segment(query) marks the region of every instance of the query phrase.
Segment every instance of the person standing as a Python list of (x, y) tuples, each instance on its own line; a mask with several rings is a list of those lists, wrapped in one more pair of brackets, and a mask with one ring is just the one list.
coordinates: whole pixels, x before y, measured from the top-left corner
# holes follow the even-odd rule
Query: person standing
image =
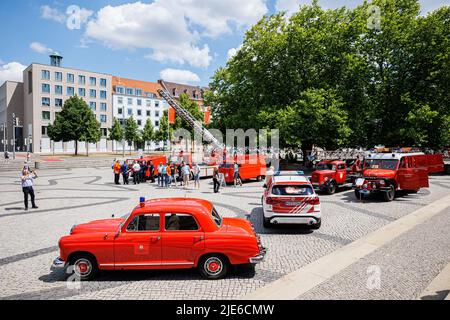
[(218, 168), (214, 168), (213, 179), (214, 189), (214, 193), (219, 193), (220, 187), (219, 171)]
[(190, 168), (188, 164), (186, 164), (182, 167), (183, 179), (183, 183), (185, 188), (187, 188), (189, 187), (190, 173)]
[(182, 163), (178, 165), (177, 169), (178, 173), (178, 179), (180, 183), (180, 187), (183, 186), (183, 173), (182, 169), (184, 165), (184, 162), (182, 162)]
[(123, 183), (124, 185), (128, 185), (129, 183), (129, 169), (127, 164), (125, 160), (123, 164), (121, 167), (121, 171), (123, 179)]
[(157, 168), (157, 174), (158, 186), (161, 187), (163, 186), (162, 177), (162, 167), (163, 165), (164, 164), (160, 163)]
[(171, 166), (169, 165), (167, 165), (167, 174), (166, 187), (170, 187), (171, 186), (172, 176)]
[(154, 173), (155, 169), (154, 165), (152, 161), (150, 161), (149, 166), (149, 178), (151, 183), (154, 183), (155, 181)]
[(241, 187), (242, 185), (242, 183), (239, 172), (239, 166), (236, 161), (233, 166), (234, 170), (234, 186), (236, 187), (238, 183)]
[(135, 161), (133, 167), (133, 181), (135, 185), (138, 184), (140, 184), (140, 173), (141, 167), (137, 161)]
[(121, 168), (120, 161), (116, 161), (116, 162), (113, 167), (114, 174), (115, 178), (114, 181), (116, 185), (118, 185), (120, 184), (119, 180), (120, 178)]
[(146, 162), (144, 161), (142, 161), (140, 165), (141, 165), (140, 174), (140, 182), (144, 183), (145, 181), (146, 183), (146, 171), (148, 167), (147, 166)]
[(176, 178), (177, 174), (177, 169), (175, 165), (175, 164), (172, 163), (170, 167), (171, 175), (171, 182), (172, 182), (174, 187), (176, 188), (177, 186), (177, 182)]
[(9, 158), (10, 160), (9, 153), (6, 149), (4, 153), (5, 163), (8, 164), (9, 162)]
[(165, 188), (167, 187), (167, 181), (168, 183), (167, 174), (167, 164), (163, 164), (161, 168), (162, 182), (162, 187)]
[(199, 189), (200, 189), (200, 165), (199, 167), (198, 163), (195, 163), (193, 167), (194, 183), (194, 188)]
[(32, 209), (37, 209), (38, 208), (35, 203), (35, 195), (33, 187), (33, 180), (37, 178), (37, 175), (35, 171), (31, 173), (28, 169), (24, 169), (22, 172), (21, 183), (22, 181), (22, 188), (24, 196), (24, 200), (25, 208), (26, 212), (28, 209), (28, 195), (32, 196), (31, 197)]

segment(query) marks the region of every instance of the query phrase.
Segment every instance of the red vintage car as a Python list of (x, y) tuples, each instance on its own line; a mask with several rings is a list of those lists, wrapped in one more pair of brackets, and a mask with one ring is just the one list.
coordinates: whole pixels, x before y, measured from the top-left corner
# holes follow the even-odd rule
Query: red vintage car
[(208, 279), (219, 279), (225, 277), (230, 266), (246, 264), (253, 265), (263, 260), (266, 251), (249, 221), (237, 218), (222, 218), (212, 204), (206, 200), (183, 198), (145, 200), (141, 198), (140, 204), (129, 214), (121, 218), (100, 220), (74, 226), (68, 235), (59, 240), (60, 256), (53, 262), (52, 269), (66, 268), (80, 280), (93, 280), (100, 270), (177, 269), (197, 268), (202, 276)]

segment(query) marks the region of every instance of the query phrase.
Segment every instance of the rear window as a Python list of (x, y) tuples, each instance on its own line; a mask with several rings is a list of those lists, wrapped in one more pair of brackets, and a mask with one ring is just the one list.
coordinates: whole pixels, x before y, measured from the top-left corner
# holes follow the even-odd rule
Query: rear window
[(273, 195), (284, 196), (301, 196), (311, 195), (315, 194), (311, 186), (307, 185), (274, 185), (272, 188), (272, 193)]
[(195, 219), (193, 216), (186, 214), (169, 214), (165, 216), (165, 229), (169, 231), (194, 231), (199, 230), (199, 228)]

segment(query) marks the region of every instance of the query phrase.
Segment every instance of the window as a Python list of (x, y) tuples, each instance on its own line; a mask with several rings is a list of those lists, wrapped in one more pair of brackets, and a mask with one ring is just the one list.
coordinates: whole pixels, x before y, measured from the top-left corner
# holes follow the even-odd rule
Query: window
[(146, 111), (146, 116), (149, 117), (151, 116), (151, 111), (149, 110)]
[(103, 137), (107, 137), (108, 135), (108, 129), (106, 128), (101, 128), (102, 135)]
[(81, 85), (85, 85), (86, 81), (86, 77), (82, 75), (79, 75), (78, 78), (78, 83)]
[(62, 82), (63, 76), (64, 75), (60, 72), (55, 72), (55, 81)]
[(142, 90), (140, 89), (136, 89), (135, 94), (137, 96), (142, 96)]
[(198, 224), (197, 223), (194, 217), (188, 214), (169, 214), (165, 215), (165, 229), (169, 231), (194, 231), (199, 230)]
[(116, 87), (116, 92), (120, 94), (124, 94), (125, 91), (123, 87), (117, 86)]
[(100, 98), (103, 99), (107, 99), (107, 92), (102, 90), (100, 92)]
[(42, 126), (41, 128), (41, 132), (42, 136), (47, 136), (48, 134), (48, 127), (46, 126)]
[(142, 120), (137, 120), (137, 125), (140, 126), (142, 125)]
[(101, 78), (100, 81), (100, 86), (102, 87), (106, 87), (107, 85), (107, 80), (103, 78)]
[(138, 106), (142, 106), (142, 100), (141, 99), (137, 99), (137, 104)]
[(118, 97), (118, 100), (117, 100), (119, 104), (123, 104), (123, 98), (122, 97)]
[(145, 215), (135, 216), (128, 225), (126, 230), (130, 232), (136, 232), (155, 231), (159, 231), (160, 229), (160, 216), (157, 214), (149, 214)]
[(156, 95), (153, 93), (146, 93), (146, 96), (150, 98), (156, 98)]
[(155, 107), (158, 108), (159, 108), (159, 103), (157, 100), (155, 103)]
[(100, 110), (102, 111), (106, 111), (107, 109), (107, 104), (105, 103), (100, 103)]
[(50, 93), (50, 85), (48, 84), (42, 84), (42, 93)]
[(159, 111), (155, 111), (155, 117), (159, 117), (160, 115)]
[(78, 91), (79, 96), (81, 97), (85, 97), (86, 95), (86, 89), (84, 88), (79, 88)]
[(42, 70), (42, 79), (45, 80), (50, 80), (50, 71), (46, 70)]
[(133, 102), (132, 98), (128, 98), (128, 105), (132, 105), (133, 103)]
[(142, 116), (142, 110), (138, 109), (140, 110), (137, 110), (137, 114), (138, 116)]
[(125, 120), (123, 119), (119, 119), (119, 124), (122, 126), (126, 125), (125, 124)]
[(134, 94), (134, 90), (131, 88), (126, 88), (126, 94), (129, 95), (133, 95)]
[(177, 91), (176, 88), (173, 88), (172, 92), (173, 96), (176, 96), (177, 95)]
[(215, 208), (213, 206), (212, 212), (212, 216), (214, 221), (219, 228), (222, 226), (222, 218)]
[(58, 107), (63, 107), (63, 99), (56, 98), (55, 101), (55, 106)]
[(95, 111), (96, 109), (96, 102), (90, 102), (89, 105), (91, 109)]
[(55, 94), (60, 95), (62, 95), (63, 91), (63, 87), (59, 85), (55, 85)]
[(96, 86), (96, 81), (97, 81), (95, 77), (90, 77), (90, 85), (92, 86)]
[(133, 115), (133, 110), (130, 108), (128, 108), (127, 112), (129, 116)]
[(118, 114), (121, 115), (123, 114), (123, 108), (118, 108)]
[(75, 92), (74, 87), (67, 87), (67, 95), (71, 96), (75, 94)]
[(155, 121), (155, 127), (159, 127), (160, 122), (159, 121)]
[(272, 189), (272, 193), (273, 195), (284, 196), (297, 196), (312, 195), (315, 193), (310, 185), (274, 185)]
[(42, 111), (42, 119), (45, 120), (50, 120), (50, 111)]
[(146, 100), (146, 105), (147, 107), (151, 107), (151, 100)]
[(105, 115), (100, 115), (100, 122), (102, 123), (106, 123), (107, 121), (107, 116)]
[(90, 98), (96, 98), (96, 90), (92, 89), (90, 89)]
[(338, 166), (338, 170), (342, 170), (345, 169), (345, 165), (343, 164), (339, 164)]
[(49, 108), (50, 104), (50, 98), (44, 97), (42, 99), (42, 106), (48, 106)]
[(74, 75), (69, 73), (67, 75), (67, 82), (70, 83), (74, 83)]

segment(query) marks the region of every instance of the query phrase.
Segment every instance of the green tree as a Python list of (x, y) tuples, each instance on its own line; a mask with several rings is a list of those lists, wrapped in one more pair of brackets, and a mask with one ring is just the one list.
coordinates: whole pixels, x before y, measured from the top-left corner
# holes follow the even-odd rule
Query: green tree
[(83, 99), (77, 96), (73, 96), (66, 100), (62, 109), (56, 118), (53, 124), (48, 126), (48, 134), (51, 139), (58, 142), (61, 141), (65, 142), (74, 141), (75, 143), (75, 155), (78, 155), (78, 141), (84, 141), (87, 143), (94, 143), (99, 141), (101, 137), (100, 124), (96, 119), (95, 115)]
[(166, 146), (168, 141), (167, 142), (168, 138), (170, 141), (173, 140), (174, 134), (174, 125), (169, 125), (168, 122), (168, 110), (164, 110), (162, 118), (160, 118), (159, 128), (160, 129), (155, 132), (155, 141), (163, 141), (165, 146)]
[(141, 135), (145, 145), (146, 147), (147, 143), (147, 142), (151, 142), (154, 141), (155, 136), (155, 132), (153, 124), (151, 119), (147, 119), (146, 123), (144, 127)]
[(117, 142), (118, 141), (122, 141), (124, 137), (124, 130), (120, 124), (118, 120), (119, 119), (114, 118), (112, 128), (109, 129), (109, 140)]
[(131, 117), (126, 120), (125, 124), (124, 133), (125, 140), (127, 141), (130, 146), (130, 154), (131, 156), (133, 142), (134, 143), (139, 140), (139, 127), (133, 117)]

